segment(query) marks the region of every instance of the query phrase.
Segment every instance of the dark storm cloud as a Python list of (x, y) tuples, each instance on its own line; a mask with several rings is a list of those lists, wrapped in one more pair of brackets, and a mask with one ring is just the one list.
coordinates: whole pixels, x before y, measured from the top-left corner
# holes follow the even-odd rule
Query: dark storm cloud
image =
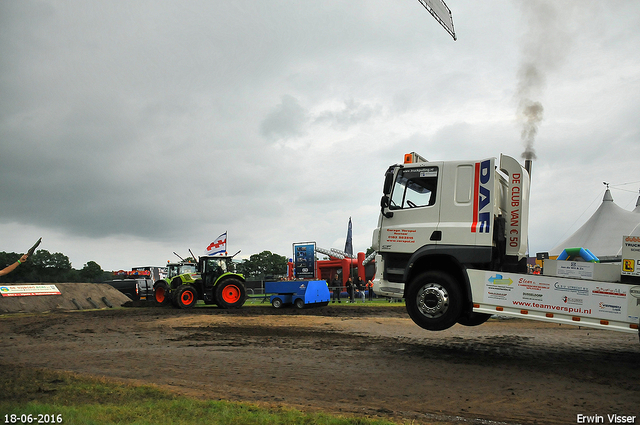
[[(114, 262), (128, 249), (127, 258), (149, 264), (194, 241), (202, 244), (226, 230), (247, 256), (266, 248), (287, 256), (292, 241), (318, 239), (320, 246), (343, 245), (347, 217), (354, 216), (354, 242), (368, 248), (376, 221), (383, 173), (387, 166), (402, 160), (403, 153), (413, 150), (432, 160), (495, 156), (502, 152), (518, 156), (512, 104), (517, 85), (519, 35), (528, 28), (514, 4), (461, 1), (451, 5), (459, 40), (455, 44), (418, 2), (362, 1), (307, 2), (242, 0), (233, 2), (181, 1), (20, 0), (0, 2), (0, 193), (3, 197), (0, 219), (5, 241), (23, 231), (51, 233), (63, 253), (77, 252), (76, 267), (89, 260), (87, 252), (109, 252)], [(580, 144), (581, 156), (602, 157), (602, 139), (613, 140), (618, 152), (635, 152), (637, 128), (638, 66), (638, 5), (622, 1), (606, 7), (594, 2), (581, 2), (582, 22), (561, 12), (559, 22), (570, 22), (577, 34), (575, 51), (562, 51), (570, 59), (545, 84), (544, 112), (548, 141), (538, 141), (537, 154), (547, 160), (552, 177), (574, 187), (554, 149)], [(562, 35), (553, 31), (543, 40), (552, 47)]]

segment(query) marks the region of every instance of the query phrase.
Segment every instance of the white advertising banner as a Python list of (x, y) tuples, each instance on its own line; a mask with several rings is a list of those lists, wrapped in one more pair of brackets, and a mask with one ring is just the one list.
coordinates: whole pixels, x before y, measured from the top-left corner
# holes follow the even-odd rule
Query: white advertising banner
[(593, 279), (594, 275), (594, 270), (595, 268), (594, 263), (588, 262), (559, 261), (557, 261), (556, 276), (575, 278), (582, 279)]
[(475, 270), (469, 270), (469, 276), (476, 285), (483, 281), (483, 301), (487, 304), (529, 310), (588, 317), (627, 322), (638, 322), (637, 312), (628, 312), (629, 300), (636, 301), (630, 292), (631, 286), (625, 284), (569, 279), (550, 276), (513, 274)]
[(6, 286), (0, 286), (0, 294), (3, 297), (27, 296), (48, 295), (61, 295), (59, 289), (54, 285), (8, 285)]

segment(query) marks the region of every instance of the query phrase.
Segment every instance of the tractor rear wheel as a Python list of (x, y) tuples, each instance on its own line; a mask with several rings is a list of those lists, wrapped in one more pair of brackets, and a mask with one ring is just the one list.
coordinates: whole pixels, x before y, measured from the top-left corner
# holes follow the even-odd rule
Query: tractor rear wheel
[(170, 293), (169, 286), (164, 282), (160, 282), (155, 285), (154, 294), (155, 301), (159, 304), (164, 305), (168, 304), (170, 300)]
[(246, 291), (243, 282), (235, 278), (229, 278), (216, 285), (215, 293), (216, 295), (216, 302), (219, 307), (227, 309), (230, 308), (241, 308), (246, 299)]
[(181, 285), (175, 293), (174, 300), (177, 307), (184, 309), (191, 308), (195, 306), (197, 302), (197, 291), (193, 286), (189, 285)]

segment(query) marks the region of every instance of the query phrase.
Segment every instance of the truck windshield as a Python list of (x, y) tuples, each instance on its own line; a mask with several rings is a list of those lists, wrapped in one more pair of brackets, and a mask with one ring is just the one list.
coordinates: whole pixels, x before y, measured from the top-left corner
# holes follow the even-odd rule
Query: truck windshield
[(405, 169), (398, 172), (391, 197), (390, 205), (390, 209), (414, 208), (433, 205), (435, 201), (438, 173), (437, 167), (425, 167), (417, 169)]

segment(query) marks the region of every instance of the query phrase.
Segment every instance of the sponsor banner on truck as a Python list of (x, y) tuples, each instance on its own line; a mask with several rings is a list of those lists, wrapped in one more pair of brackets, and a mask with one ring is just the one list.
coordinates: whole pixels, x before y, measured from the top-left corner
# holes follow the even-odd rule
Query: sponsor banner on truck
[(637, 314), (628, 315), (628, 303), (631, 296), (628, 285), (612, 283), (561, 278), (548, 276), (515, 274), (474, 270), (469, 270), (469, 275), (473, 284), (479, 284), (478, 280), (483, 281), (483, 302), (492, 305), (562, 314), (590, 317), (619, 321), (632, 321), (637, 320)]
[(54, 285), (11, 285), (9, 286), (0, 286), (0, 294), (4, 297), (26, 296), (49, 295), (61, 295), (59, 289)]

